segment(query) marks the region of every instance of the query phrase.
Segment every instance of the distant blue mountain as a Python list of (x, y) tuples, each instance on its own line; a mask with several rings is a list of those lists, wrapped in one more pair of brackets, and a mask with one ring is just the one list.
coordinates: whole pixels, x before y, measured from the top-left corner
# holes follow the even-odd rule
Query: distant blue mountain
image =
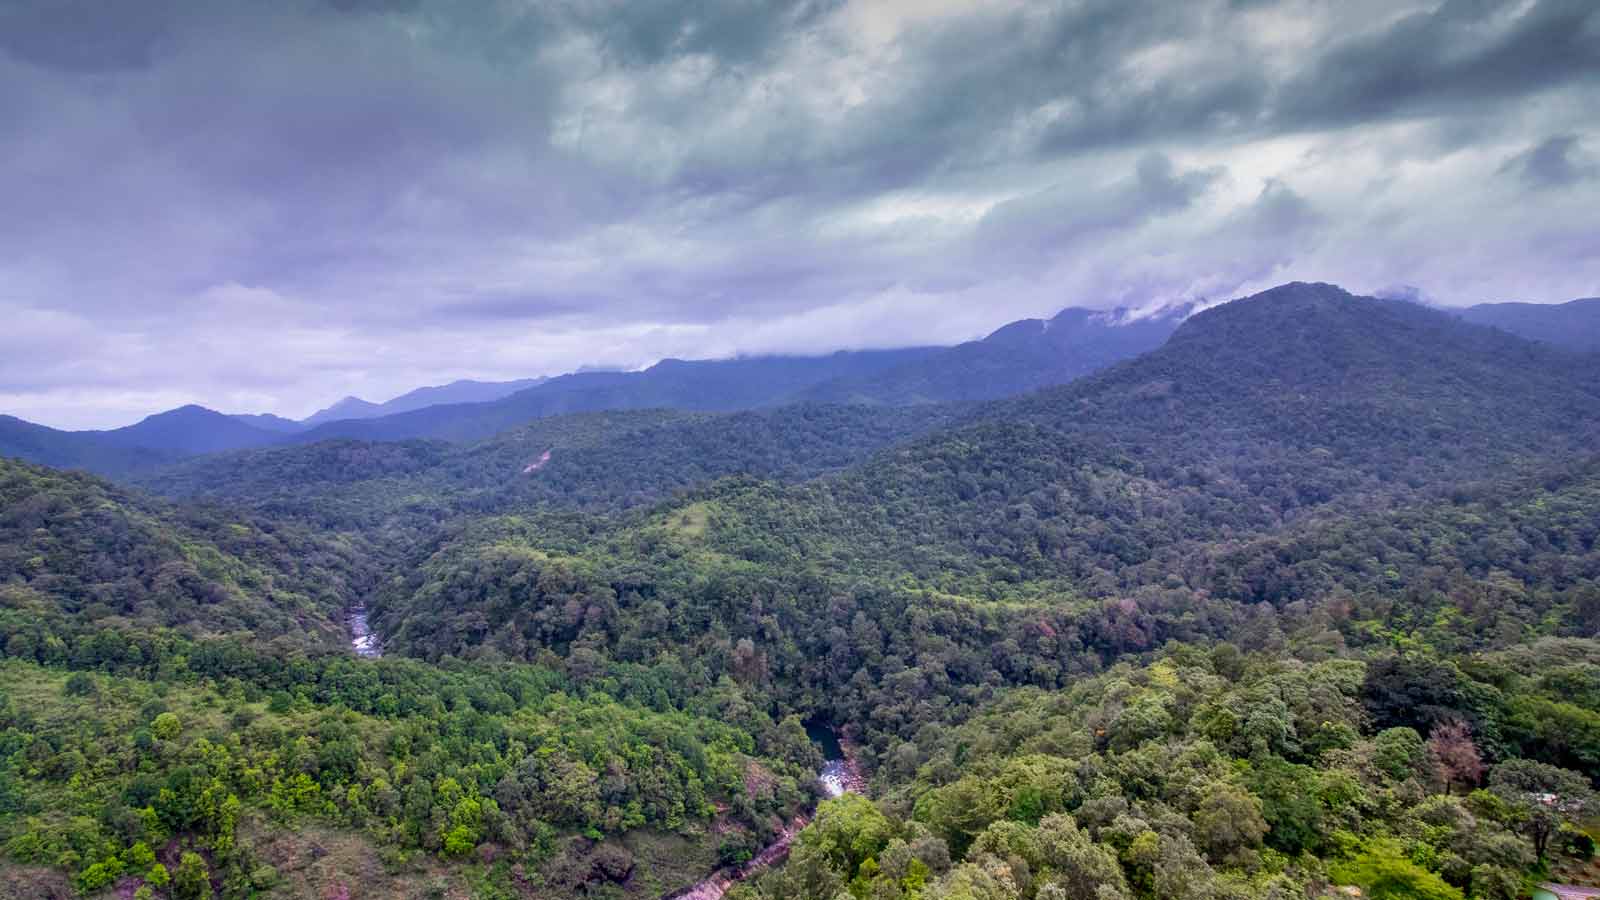
[(1460, 310), (1459, 315), (1468, 321), (1494, 327), (1528, 339), (1583, 352), (1600, 352), (1600, 298), (1586, 298), (1559, 304), (1519, 303), (1515, 302), (1482, 304)]
[(334, 438), (393, 440), (416, 438), (467, 440), (483, 438), (534, 419), (570, 413), (603, 410), (666, 408), (700, 411), (727, 411), (768, 406), (798, 399), (805, 390), (831, 379), (864, 375), (936, 354), (943, 348), (914, 348), (896, 350), (844, 351), (825, 356), (764, 356), (717, 360), (664, 360), (640, 372), (592, 371), (559, 376), (491, 402), (438, 405), (382, 417), (329, 422), (284, 440), (299, 443)]
[(445, 385), (419, 388), (383, 403), (373, 403), (353, 396), (349, 396), (301, 421), (303, 425), (312, 426), (337, 420), (375, 418), (445, 404), (490, 402), (548, 381), (544, 376), (503, 382), (490, 382), (470, 380), (458, 380)]
[(271, 414), (231, 414), (230, 418), (262, 430), (283, 433), (290, 433), (302, 430), (307, 426), (301, 422)]
[(136, 447), (175, 452), (188, 455), (263, 446), (274, 442), (279, 436), (277, 432), (253, 426), (234, 417), (192, 404), (150, 416), (133, 425), (106, 431), (81, 432), (110, 445), (131, 448)]
[(987, 401), (1065, 383), (1161, 346), (1192, 311), (1192, 305), (1175, 305), (1140, 314), (1124, 308), (1102, 311), (1069, 307), (1050, 319), (1026, 319), (1010, 323), (980, 340), (969, 342), (871, 374), (831, 380), (806, 392), (806, 399), (825, 402), (880, 405)]

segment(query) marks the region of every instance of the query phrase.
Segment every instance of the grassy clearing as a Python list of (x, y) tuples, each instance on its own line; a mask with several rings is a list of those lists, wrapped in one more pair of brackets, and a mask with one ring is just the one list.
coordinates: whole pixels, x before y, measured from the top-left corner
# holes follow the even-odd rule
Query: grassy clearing
[(706, 502), (697, 502), (671, 512), (668, 518), (667, 525), (671, 533), (678, 537), (697, 540), (704, 537), (709, 526), (710, 516), (710, 504)]

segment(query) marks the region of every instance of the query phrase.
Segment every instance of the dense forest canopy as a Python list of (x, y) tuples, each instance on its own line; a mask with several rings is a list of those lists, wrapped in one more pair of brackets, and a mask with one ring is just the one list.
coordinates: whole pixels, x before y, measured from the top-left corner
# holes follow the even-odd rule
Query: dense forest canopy
[[(790, 856), (729, 888), (743, 900), (1314, 898), (1347, 886), (1381, 898), (1517, 898), (1538, 878), (1592, 879), (1600, 727), (1600, 360), (1413, 304), (1353, 296), (1329, 285), (1293, 284), (1155, 326), (1164, 342), (1129, 360), (1122, 344), (1083, 362), (1084, 378), (1001, 400), (953, 389), (925, 352), (874, 359), (817, 388), (815, 368), (751, 363), (764, 380), (725, 398), (548, 416), (515, 406), (570, 389), (551, 382), (497, 402), (490, 420), (452, 411), (448, 433), (389, 441), (376, 434), (151, 461), (118, 481), (3, 459), (0, 472), (0, 896), (306, 896), (663, 897), (780, 845)], [(1018, 390), (1037, 386), (1041, 332), (1023, 329), (947, 356)], [(867, 779), (865, 793), (823, 798), (817, 731), (834, 730)], [(384, 657), (356, 659), (347, 642), (351, 614), (375, 626)], [(844, 403), (766, 405), (777, 386)], [(677, 372), (672, 390), (705, 390), (700, 373)]]

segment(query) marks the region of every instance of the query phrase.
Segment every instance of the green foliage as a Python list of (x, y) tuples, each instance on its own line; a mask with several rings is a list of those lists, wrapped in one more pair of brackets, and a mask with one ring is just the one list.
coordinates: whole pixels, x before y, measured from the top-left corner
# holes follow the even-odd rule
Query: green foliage
[(175, 900), (208, 900), (213, 894), (209, 871), (203, 857), (193, 852), (184, 852), (172, 880), (172, 892)]
[(171, 712), (161, 712), (151, 723), (151, 731), (154, 737), (163, 740), (172, 740), (178, 737), (181, 730), (181, 724), (179, 718)]
[(166, 866), (158, 862), (152, 865), (144, 877), (148, 883), (158, 888), (164, 887), (170, 883), (171, 879)]
[(1331, 877), (1342, 883), (1358, 885), (1374, 900), (1463, 900), (1462, 891), (1443, 881), (1439, 876), (1416, 865), (1403, 855), (1398, 848), (1384, 842), (1364, 852), (1352, 861), (1334, 866), (1330, 871)]
[[(99, 677), (107, 685), (93, 708), (65, 699), (61, 687), (71, 676), (21, 661), (0, 662), (0, 690), (33, 698), (25, 710), (10, 703), (0, 715), (0, 769), (20, 764), (17, 803), (23, 811), (80, 815), (69, 830), (52, 818), (24, 817), (0, 828), (10, 856), (20, 861), (71, 866), (86, 891), (133, 870), (157, 885), (166, 873), (148, 848), (177, 836), (210, 854), (212, 874), (258, 868), (239, 848), (235, 828), (244, 809), (261, 810), (284, 828), (308, 819), (362, 830), (387, 845), (467, 859), (485, 841), (542, 863), (553, 833), (584, 832), (603, 842), (644, 828), (702, 834), (718, 807), (733, 809), (723, 822), (753, 833), (809, 803), (815, 751), (806, 743), (796, 759), (762, 755), (758, 747), (784, 747), (785, 727), (752, 709), (728, 725), (714, 706), (668, 685), (661, 672), (633, 668), (588, 686), (527, 665), (433, 667), (403, 660), (364, 661), (342, 656), (286, 660), (227, 641), (197, 642), (171, 635), (144, 644), (141, 666)], [(305, 697), (294, 711), (258, 713), (238, 731), (208, 701), (243, 683)], [(93, 759), (94, 788), (71, 777)], [(763, 774), (758, 782), (746, 779), (753, 766)], [(81, 638), (67, 630), (65, 647)]]
[[(185, 503), (158, 501), (87, 477), (0, 462), (0, 835), (13, 862), (54, 867), (89, 892), (144, 871), (151, 887), (167, 880), (150, 847), (176, 853), (173, 896), (247, 895), (279, 880), (251, 851), (252, 838), (326, 827), (373, 845), (392, 873), (440, 872), (483, 896), (660, 896), (711, 865), (747, 861), (818, 798), (808, 719), (839, 725), (874, 792), (821, 803), (785, 866), (736, 891), (743, 899), (1282, 900), (1312, 896), (1331, 874), (1380, 897), (1509, 897), (1590, 811), (1600, 750), (1600, 460), (1593, 457), (1600, 379), (1577, 360), (1422, 308), (1348, 296), (1327, 286), (1295, 285), (1194, 316), (1160, 350), (1057, 389), (972, 409), (803, 406), (719, 415), (663, 410), (506, 420), (570, 407), (519, 402), (424, 425), (477, 443), (335, 441), (194, 459), (141, 482)], [(390, 659), (351, 659), (341, 614), (366, 604)], [(886, 383), (949, 386), (926, 371), (891, 373)]]
[[(289, 646), (334, 646), (343, 637), (336, 618), (352, 597), (353, 585), (364, 578), (363, 562), (344, 540), (242, 514), (168, 506), (81, 474), (59, 472), (0, 458), (0, 606), (34, 615), (51, 610), (104, 626), (96, 653), (116, 659), (130, 652), (118, 629), (125, 622), (181, 628), (194, 633), (246, 631), (257, 641), (280, 639)], [(30, 635), (5, 648), (8, 655), (51, 661), (56, 652)]]
[(67, 680), (64, 685), (64, 692), (69, 696), (83, 697), (94, 695), (97, 691), (97, 685), (92, 675), (84, 672), (74, 672)]
[(1541, 859), (1545, 856), (1550, 837), (1566, 824), (1584, 822), (1596, 812), (1596, 796), (1587, 777), (1575, 772), (1529, 759), (1509, 759), (1495, 766), (1491, 771), (1489, 781), (1490, 790), (1513, 809), (1518, 811)]
[(863, 865), (877, 857), (893, 835), (889, 821), (871, 802), (857, 795), (846, 795), (820, 803), (813, 821), (800, 838), (801, 846), (825, 859), (831, 868), (840, 873), (847, 881), (855, 877)]
[[(1401, 898), (1511, 897), (1535, 863), (1535, 844), (1517, 832), (1524, 815), (1488, 791), (1463, 801), (1431, 778), (1421, 738), (1405, 727), (1373, 730), (1361, 701), (1367, 689), (1366, 667), (1353, 660), (1304, 661), (1275, 654), (1210, 653), (1172, 644), (1151, 662), (1119, 664), (1062, 690), (1006, 690), (952, 727), (924, 729), (884, 758), (891, 771), (912, 773), (888, 783), (876, 806), (859, 800), (847, 807), (869, 823), (875, 854), (835, 852), (812, 858), (803, 848), (851, 846), (836, 818), (822, 816), (801, 835), (795, 858), (803, 871), (761, 879), (756, 892), (772, 900), (810, 896), (818, 886), (845, 885), (857, 896), (907, 896), (897, 846), (919, 839), (927, 868), (917, 895), (934, 900), (963, 897), (1298, 898), (1325, 877), (1362, 887), (1367, 896)], [(1139, 706), (1169, 710), (1164, 726), (1137, 738), (1117, 737), (1111, 725)], [(1269, 714), (1271, 740), (1254, 740), (1218, 724), (1224, 709), (1239, 723)], [(1317, 748), (1302, 735), (1323, 732), (1335, 723), (1354, 736), (1348, 744)], [(1043, 797), (1050, 810), (1038, 820), (1014, 815), (1017, 797)], [(1517, 763), (1495, 785), (1522, 771), (1556, 777), (1538, 764)], [(1566, 645), (1565, 656), (1600, 651), (1600, 644)], [(1501, 678), (1500, 686), (1515, 695), (1516, 679)], [(1503, 660), (1484, 656), (1479, 664), (1493, 667)]]
[(1421, 737), (1414, 729), (1402, 726), (1383, 730), (1377, 734), (1374, 740), (1374, 764), (1392, 779), (1401, 780), (1418, 775), (1426, 760), (1424, 743)]

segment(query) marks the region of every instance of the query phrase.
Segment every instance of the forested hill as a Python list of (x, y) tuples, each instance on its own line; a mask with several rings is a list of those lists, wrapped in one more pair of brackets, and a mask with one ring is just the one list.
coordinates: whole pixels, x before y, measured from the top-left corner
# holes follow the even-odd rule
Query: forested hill
[(64, 469), (84, 469), (111, 475), (119, 475), (172, 462), (181, 457), (177, 452), (125, 447), (77, 432), (69, 432), (40, 425), (10, 416), (0, 415), (0, 456), (27, 460)]
[(259, 446), (271, 443), (280, 432), (274, 429), (263, 429), (233, 417), (192, 404), (149, 416), (133, 425), (113, 430), (81, 433), (121, 447), (136, 448), (152, 448), (184, 454), (197, 454)]
[(547, 381), (546, 376), (502, 382), (487, 382), (464, 379), (441, 385), (417, 388), (382, 403), (373, 403), (349, 395), (332, 405), (319, 410), (298, 423), (303, 427), (309, 427), (333, 421), (376, 417), (410, 411), (436, 405), (484, 402), (496, 400)]
[(1270, 530), (1330, 504), (1349, 512), (1400, 501), (1413, 493), (1539, 467), (1595, 447), (1600, 406), (1591, 371), (1572, 357), (1414, 305), (1351, 296), (1327, 286), (1293, 285), (1194, 316), (1162, 349), (1082, 381), (991, 406), (975, 422), (935, 433), (836, 477), (780, 492), (760, 485), (713, 498), (730, 525), (711, 532), (729, 549), (882, 578), (905, 572), (947, 589), (1058, 577), (1100, 593), (1121, 583), (1123, 570), (1148, 563), (1163, 546)]
[[(52, 465), (83, 468), (116, 477), (146, 471), (178, 458), (248, 448), (313, 443), (329, 440), (396, 441), (418, 439), (476, 442), (537, 419), (582, 412), (670, 408), (684, 411), (723, 412), (769, 407), (794, 400), (806, 389), (823, 381), (864, 375), (932, 355), (938, 348), (838, 352), (823, 356), (768, 356), (715, 360), (665, 360), (642, 372), (582, 372), (557, 378), (494, 384), (465, 382), (414, 391), (387, 403), (361, 406), (360, 417), (319, 422), (309, 428), (270, 418), (226, 415), (192, 405), (153, 415), (132, 426), (104, 431), (64, 431), (0, 416), (0, 454)], [(488, 397), (498, 398), (467, 403), (467, 398)]]
[(825, 805), (785, 866), (736, 893), (765, 900), (851, 896), (1029, 900), (1080, 896), (1118, 899), (1319, 898), (1330, 884), (1360, 885), (1371, 896), (1515, 899), (1525, 878), (1581, 868), (1592, 852), (1577, 812), (1550, 817), (1527, 798), (1549, 792), (1586, 811), (1600, 770), (1600, 647), (1589, 639), (1600, 620), (1600, 476), (1593, 450), (1592, 377), (1573, 358), (1421, 308), (1350, 296), (1326, 286), (1294, 285), (1197, 316), (1162, 349), (1082, 382), (996, 405), (852, 468), (796, 486), (729, 480), (639, 515), (571, 531), (541, 514), (487, 517), (443, 536), (381, 599), (379, 621), (395, 649), (429, 658), (558, 659), (584, 671), (622, 663), (700, 666), (774, 702), (815, 710), (849, 727), (875, 776), (875, 802), (846, 798)]
[(371, 442), (346, 440), (219, 454), (186, 460), (132, 477), (133, 483), (169, 497), (227, 502), (328, 527), (363, 528), (385, 523), (418, 530), (458, 515), (554, 508), (606, 513), (651, 503), (729, 475), (748, 475), (793, 482), (856, 464), (880, 449), (959, 419), (961, 408), (925, 406), (875, 410), (860, 407), (797, 405), (767, 410), (717, 414), (662, 410), (606, 411), (542, 418), (476, 443), (455, 445), (440, 441)]
[(93, 477), (0, 459), (0, 593), (5, 607), (23, 614), (57, 614), (105, 626), (172, 627), (195, 634), (245, 633), (262, 642), (287, 636), (289, 646), (340, 647), (344, 637), (342, 614), (369, 577), (350, 545), (294, 527), (248, 516), (170, 506), (122, 490)]
[[(486, 520), (437, 544), (428, 560), (381, 597), (379, 620), (398, 646), (429, 656), (471, 654), (477, 646), (512, 655), (586, 647), (645, 652), (651, 641), (634, 633), (644, 622), (691, 642), (710, 616), (715, 641), (748, 638), (773, 667), (791, 665), (811, 673), (788, 684), (833, 683), (798, 657), (781, 666), (776, 659), (817, 639), (807, 624), (836, 592), (889, 591), (871, 602), (880, 630), (894, 630), (929, 594), (958, 597), (1003, 618), (1020, 602), (1083, 614), (1083, 621), (1052, 626), (1079, 639), (1054, 645), (1113, 654), (1152, 647), (1166, 636), (1231, 633), (1262, 598), (1285, 603), (1324, 592), (1350, 562), (1325, 549), (1320, 563), (1299, 567), (1260, 558), (1232, 568), (1220, 561), (1248, 546), (1263, 554), (1287, 528), (1330, 528), (1284, 539), (1313, 547), (1362, 516), (1385, 516), (1497, 478), (1537, 478), (1590, 449), (1597, 409), (1588, 379), (1567, 356), (1412, 305), (1354, 297), (1329, 286), (1293, 285), (1196, 316), (1162, 349), (1082, 382), (987, 407), (972, 419), (888, 450), (841, 473), (791, 487), (742, 480), (706, 488), (638, 520), (598, 525), (580, 538), (538, 517)], [(1412, 533), (1445, 515), (1443, 508), (1404, 523), (1370, 522), (1375, 534)], [(796, 630), (765, 631), (751, 598), (777, 598), (755, 604)], [(587, 597), (595, 614), (572, 618), (559, 597)], [(1424, 573), (1408, 567), (1393, 585), (1364, 581), (1367, 590), (1390, 589)], [(1262, 568), (1299, 589), (1257, 586)], [(1069, 652), (1046, 670), (1059, 673), (1085, 662)], [(1587, 487), (1560, 507), (1592, 508)], [(1238, 604), (1208, 605), (1213, 591)]]
[(190, 405), (147, 417), (136, 424), (121, 428), (96, 431), (66, 431), (36, 424), (8, 416), (0, 416), (0, 457), (13, 457), (62, 468), (84, 469), (111, 476), (122, 476), (156, 467), (192, 455), (268, 445), (277, 442), (284, 432), (280, 425), (265, 424), (258, 417), (253, 420), (221, 414), (198, 406)]
[(1160, 350), (1060, 390), (1042, 392), (1012, 404), (1010, 412), (1041, 424), (1112, 434), (1120, 431), (1174, 434), (1181, 431), (1212, 442), (1242, 436), (1366, 457), (1393, 453), (1407, 443), (1432, 455), (1465, 445), (1535, 448), (1543, 438), (1578, 447), (1600, 417), (1593, 403), (1600, 385), (1589, 359), (1553, 351), (1493, 329), (1461, 323), (1452, 316), (1410, 303), (1354, 296), (1332, 285), (1294, 283), (1207, 310), (1186, 321)]
[[(739, 412), (651, 408), (531, 417), (474, 440), (327, 441), (202, 456), (140, 478), (171, 500), (24, 463), (0, 465), (0, 898), (43, 884), (100, 898), (146, 888), (154, 897), (357, 895), (657, 899), (781, 839), (798, 814), (815, 812), (784, 867), (732, 889), (728, 900), (1318, 900), (1338, 884), (1378, 897), (1517, 900), (1527, 880), (1588, 873), (1600, 743), (1600, 374), (1589, 358), (1411, 304), (1353, 296), (1330, 285), (1292, 284), (1189, 316), (1160, 347), (1066, 384), (980, 405), (783, 405)], [(807, 723), (836, 728), (871, 781), (868, 795), (822, 802)], [(339, 615), (365, 604), (386, 658), (356, 659), (342, 642)]]

